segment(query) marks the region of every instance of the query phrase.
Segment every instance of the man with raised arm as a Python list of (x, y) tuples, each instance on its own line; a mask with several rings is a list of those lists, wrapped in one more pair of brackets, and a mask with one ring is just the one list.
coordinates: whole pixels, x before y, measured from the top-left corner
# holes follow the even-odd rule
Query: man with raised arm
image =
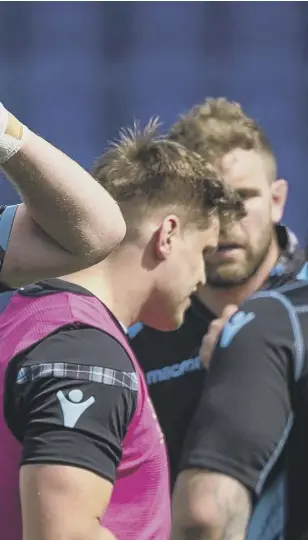
[(36, 280), (59, 275), (87, 267), (105, 258), (123, 238), (125, 234), (125, 223), (118, 205), (105, 189), (75, 162), (50, 144), (29, 130), (0, 104), (0, 166), (22, 197), (23, 203), (19, 205), (0, 208), (0, 260), (1, 264), (0, 285), (2, 291), (8, 288), (14, 288)]

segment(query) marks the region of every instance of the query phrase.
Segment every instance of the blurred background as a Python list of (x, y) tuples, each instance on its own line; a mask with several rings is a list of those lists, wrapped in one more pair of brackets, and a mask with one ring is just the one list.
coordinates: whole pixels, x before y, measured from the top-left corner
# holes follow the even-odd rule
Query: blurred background
[[(307, 208), (308, 204), (308, 6), (306, 2), (191, 2), (0, 2), (0, 99), (31, 128), (59, 147), (87, 168), (122, 125), (130, 124), (135, 117), (146, 123), (149, 116), (159, 115), (167, 129), (179, 114), (209, 96), (221, 96), (240, 101), (246, 111), (260, 122), (270, 139), (278, 157), (279, 174), (289, 180), (290, 192), (285, 221), (297, 234), (303, 244), (308, 234)], [(3, 178), (0, 184), (0, 200), (2, 204), (15, 202), (18, 196)]]

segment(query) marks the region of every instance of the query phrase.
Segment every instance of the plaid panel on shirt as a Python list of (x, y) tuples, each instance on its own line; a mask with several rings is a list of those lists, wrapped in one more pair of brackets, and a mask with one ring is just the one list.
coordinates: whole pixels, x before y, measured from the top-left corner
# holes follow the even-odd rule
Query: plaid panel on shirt
[(136, 372), (127, 372), (96, 366), (90, 366), (58, 362), (56, 363), (45, 363), (32, 365), (21, 368), (18, 372), (16, 382), (18, 384), (24, 384), (40, 378), (52, 377), (63, 378), (71, 378), (79, 380), (85, 380), (93, 382), (101, 383), (112, 386), (122, 387), (134, 391), (138, 391), (138, 378)]

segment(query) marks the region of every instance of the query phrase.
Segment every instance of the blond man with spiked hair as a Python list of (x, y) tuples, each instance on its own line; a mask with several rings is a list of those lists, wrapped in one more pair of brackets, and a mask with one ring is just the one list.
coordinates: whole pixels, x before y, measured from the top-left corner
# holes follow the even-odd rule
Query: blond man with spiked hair
[[(125, 328), (140, 320), (163, 330), (173, 330), (182, 323), (184, 311), (189, 306), (191, 293), (205, 281), (204, 258), (216, 248), (221, 223), (226, 224), (244, 212), (239, 198), (221, 182), (217, 174), (201, 157), (178, 144), (156, 136), (157, 120), (151, 120), (145, 130), (124, 131), (117, 142), (96, 162), (93, 171), (95, 177), (117, 200), (127, 224), (127, 234), (123, 243), (102, 263), (62, 279), (39, 283), (16, 294), (2, 317), (0, 355), (8, 377), (3, 381), (6, 405), (0, 424), (0, 436), (6, 450), (1, 477), (10, 488), (0, 495), (3, 500), (1, 526), (5, 540), (104, 540), (111, 539), (168, 540), (170, 532), (169, 477), (164, 440), (148, 395), (145, 380), (126, 338)], [(18, 486), (18, 468), (21, 460), (22, 464)], [(19, 508), (20, 496), (22, 521)]]

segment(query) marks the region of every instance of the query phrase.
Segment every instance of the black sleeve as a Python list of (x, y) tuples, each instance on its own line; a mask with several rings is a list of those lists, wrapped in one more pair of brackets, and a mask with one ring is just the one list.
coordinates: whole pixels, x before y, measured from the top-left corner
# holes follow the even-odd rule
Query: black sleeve
[[(0, 205), (0, 273), (2, 267), (5, 256), (7, 249), (12, 228), (15, 217), (16, 211), (19, 205), (7, 206)], [(0, 293), (5, 291), (10, 290), (7, 286), (0, 281)]]
[(225, 327), (215, 350), (200, 402), (188, 433), (182, 456), (181, 469), (196, 468), (211, 470), (233, 477), (258, 494), (284, 446), (291, 424), (290, 380), (293, 373), (293, 352), (300, 337), (295, 331), (300, 328), (296, 314), (286, 299), (277, 294), (261, 293), (246, 302)]
[[(129, 357), (120, 344), (110, 336), (99, 330), (87, 327), (80, 329), (67, 329), (48, 337), (24, 357), (18, 365), (13, 394), (14, 415), (15, 423), (8, 411), (6, 421), (12, 432), (23, 444), (22, 464), (37, 463), (56, 463), (73, 465), (90, 470), (113, 482), (122, 452), (122, 442), (136, 406), (138, 380)], [(5, 411), (12, 410), (8, 401), (9, 391), (6, 397)]]

